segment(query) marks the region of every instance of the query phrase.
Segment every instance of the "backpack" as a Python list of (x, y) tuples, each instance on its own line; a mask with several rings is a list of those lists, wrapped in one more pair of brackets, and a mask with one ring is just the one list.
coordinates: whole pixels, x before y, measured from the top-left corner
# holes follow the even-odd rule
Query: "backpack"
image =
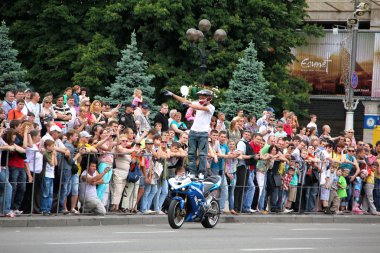
[(134, 183), (135, 183), (139, 180), (142, 175), (142, 173), (138, 165), (138, 164), (137, 160), (136, 162), (131, 162), (130, 166), (130, 170), (127, 177), (127, 182)]
[[(245, 143), (246, 149), (245, 155), (255, 155), (254, 151), (253, 150), (253, 149), (249, 143), (249, 142), (241, 140), (241, 141)], [(256, 163), (256, 161), (253, 157), (249, 159), (244, 159), (247, 166), (248, 165), (255, 165)]]

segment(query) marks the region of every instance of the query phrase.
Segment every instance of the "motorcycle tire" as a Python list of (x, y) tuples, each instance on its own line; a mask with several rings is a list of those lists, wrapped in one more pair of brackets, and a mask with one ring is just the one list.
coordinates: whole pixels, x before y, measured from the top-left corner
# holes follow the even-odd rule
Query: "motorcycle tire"
[(185, 220), (185, 215), (181, 214), (180, 203), (178, 200), (172, 200), (170, 203), (170, 205), (168, 211), (168, 221), (170, 226), (174, 229), (180, 229), (183, 224)]
[(215, 227), (219, 220), (220, 216), (220, 211), (219, 202), (214, 198), (213, 198), (210, 203), (210, 206), (209, 211), (210, 209), (217, 213), (214, 215), (209, 215), (206, 213), (204, 218), (201, 223), (202, 224), (204, 228), (211, 228)]

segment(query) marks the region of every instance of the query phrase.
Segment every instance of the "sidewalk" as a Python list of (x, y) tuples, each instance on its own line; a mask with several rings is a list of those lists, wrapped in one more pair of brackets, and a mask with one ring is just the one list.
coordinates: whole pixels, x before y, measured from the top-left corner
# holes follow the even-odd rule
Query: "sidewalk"
[[(166, 224), (168, 223), (166, 215), (123, 215), (111, 214), (113, 215), (99, 216), (84, 215), (72, 216), (66, 216), (62, 215), (46, 217), (42, 216), (23, 216), (12, 219), (8, 218), (0, 218), (0, 227), (47, 227), (70, 226), (92, 226), (115, 225), (140, 224)], [(298, 214), (260, 215), (254, 214), (252, 215), (221, 215), (219, 222), (224, 223), (352, 223), (365, 223), (369, 224), (380, 223), (380, 216), (362, 215), (328, 215), (318, 214), (296, 215)]]

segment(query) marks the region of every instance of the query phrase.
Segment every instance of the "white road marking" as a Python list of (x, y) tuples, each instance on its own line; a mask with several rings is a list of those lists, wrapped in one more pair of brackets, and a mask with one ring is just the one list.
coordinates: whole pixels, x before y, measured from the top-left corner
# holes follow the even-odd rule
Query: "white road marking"
[(122, 243), (129, 243), (132, 241), (91, 241), (87, 242), (67, 242), (51, 243), (46, 243), (44, 244), (51, 245), (73, 245), (90, 244), (105, 244)]
[(271, 238), (274, 240), (329, 240), (332, 238)]
[(241, 251), (285, 251), (302, 250), (315, 250), (315, 248), (260, 248), (262, 249), (256, 248), (258, 249), (241, 249)]
[(168, 230), (166, 231), (149, 231), (133, 232), (111, 232), (114, 234), (153, 234), (168, 233), (174, 233), (178, 231), (174, 231)]
[(353, 229), (339, 228), (297, 228), (295, 229), (291, 229), (289, 230), (296, 231), (349, 231)]

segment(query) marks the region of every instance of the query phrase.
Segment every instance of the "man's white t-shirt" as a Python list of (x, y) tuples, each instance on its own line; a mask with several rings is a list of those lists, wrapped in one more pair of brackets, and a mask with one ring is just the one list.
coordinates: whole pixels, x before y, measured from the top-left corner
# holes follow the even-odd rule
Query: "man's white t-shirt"
[[(210, 127), (211, 119), (214, 113), (215, 109), (216, 108), (212, 105), (210, 104), (206, 106), (209, 108), (209, 111), (197, 110), (196, 111), (195, 119), (191, 128), (192, 131), (201, 132), (208, 132), (208, 131)], [(198, 102), (193, 102), (192, 104), (196, 105), (200, 105), (200, 103)]]
[(91, 198), (97, 198), (96, 185), (89, 184), (89, 183), (82, 180), (82, 177), (87, 177), (88, 181), (92, 178), (98, 175), (99, 174), (95, 171), (93, 175), (92, 176), (87, 173), (87, 170), (84, 170), (81, 176), (80, 185), (80, 197), (82, 200), (86, 198), (86, 199)]

